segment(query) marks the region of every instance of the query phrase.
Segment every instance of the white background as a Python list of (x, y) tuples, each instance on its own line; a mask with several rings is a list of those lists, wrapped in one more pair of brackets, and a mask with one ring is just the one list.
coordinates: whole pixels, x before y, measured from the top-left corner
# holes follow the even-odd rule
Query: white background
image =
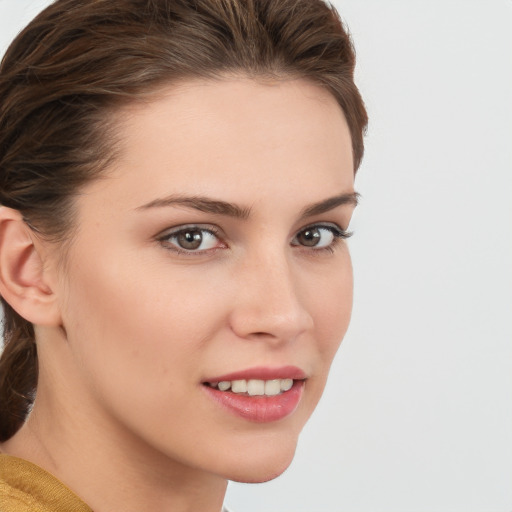
[[(356, 183), (363, 197), (352, 226), (356, 233), (351, 242), (356, 277), (355, 308), (351, 327), (335, 362), (326, 394), (301, 439), (295, 461), (283, 477), (263, 485), (230, 484), (226, 503), (238, 512), (512, 512), (512, 0), (338, 0), (334, 2), (353, 34), (358, 56), (357, 78), (370, 114), (366, 155)], [(32, 0), (0, 0), (0, 53), (18, 30), (47, 2)]]

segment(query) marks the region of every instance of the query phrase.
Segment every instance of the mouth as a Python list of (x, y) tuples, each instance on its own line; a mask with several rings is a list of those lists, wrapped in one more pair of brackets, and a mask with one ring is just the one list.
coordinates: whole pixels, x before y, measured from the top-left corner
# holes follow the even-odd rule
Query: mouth
[(290, 390), (293, 386), (294, 380), (290, 378), (284, 379), (275, 379), (269, 380), (251, 379), (247, 380), (243, 379), (238, 380), (214, 382), (206, 382), (205, 385), (223, 392), (229, 392), (240, 395), (249, 396), (277, 396)]
[(207, 380), (203, 382), (203, 388), (207, 394), (211, 398), (225, 410), (247, 420), (260, 423), (277, 421), (290, 415), (296, 410), (302, 397), (307, 378), (304, 372), (296, 367), (284, 367), (279, 369), (256, 368), (242, 372), (238, 372)]

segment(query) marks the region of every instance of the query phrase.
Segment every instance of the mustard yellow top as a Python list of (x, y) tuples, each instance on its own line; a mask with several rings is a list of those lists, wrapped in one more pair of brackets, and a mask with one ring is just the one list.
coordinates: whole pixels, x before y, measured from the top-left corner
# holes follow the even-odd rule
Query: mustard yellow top
[(0, 512), (92, 512), (92, 510), (69, 489), (55, 477), (41, 468), (25, 460), (6, 455), (0, 453)]

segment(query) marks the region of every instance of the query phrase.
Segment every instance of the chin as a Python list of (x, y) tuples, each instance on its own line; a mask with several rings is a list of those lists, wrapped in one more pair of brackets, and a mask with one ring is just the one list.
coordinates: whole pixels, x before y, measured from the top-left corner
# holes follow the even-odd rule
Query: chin
[(266, 472), (257, 475), (253, 474), (249, 475), (241, 475), (234, 478), (229, 478), (229, 480), (234, 482), (252, 484), (260, 483), (264, 483), (272, 480), (278, 477), (286, 470), (289, 465), (277, 471), (275, 469), (271, 472)]
[(287, 464), (283, 466), (278, 468), (274, 467), (261, 470), (256, 470), (253, 468), (246, 470), (240, 471), (235, 474), (228, 477), (228, 480), (241, 483), (262, 483), (270, 481), (278, 477), (288, 468), (292, 461), (290, 460)]
[(281, 445), (270, 453), (264, 450), (256, 456), (252, 453), (247, 453), (236, 461), (235, 467), (229, 468), (226, 472), (226, 478), (232, 481), (242, 483), (263, 483), (274, 479), (281, 475), (290, 465), (294, 457), (297, 443), (290, 442), (285, 446)]

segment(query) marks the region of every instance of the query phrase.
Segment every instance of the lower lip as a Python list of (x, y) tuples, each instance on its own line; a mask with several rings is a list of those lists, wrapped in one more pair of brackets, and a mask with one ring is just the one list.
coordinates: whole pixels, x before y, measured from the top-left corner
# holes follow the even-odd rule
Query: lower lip
[(253, 422), (262, 423), (277, 421), (291, 415), (297, 407), (301, 399), (304, 387), (304, 381), (296, 380), (291, 389), (278, 395), (272, 396), (252, 396), (237, 394), (227, 391), (226, 392), (204, 385), (203, 387), (210, 397), (223, 406), (231, 412), (245, 419)]

